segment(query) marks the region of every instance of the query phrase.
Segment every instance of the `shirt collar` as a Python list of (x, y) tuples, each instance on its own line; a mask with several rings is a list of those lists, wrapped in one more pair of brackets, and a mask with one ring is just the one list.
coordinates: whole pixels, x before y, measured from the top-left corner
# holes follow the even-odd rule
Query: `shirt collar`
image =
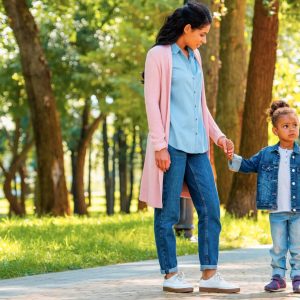
[(181, 50), (179, 46), (175, 43), (171, 45), (172, 53), (175, 54), (179, 53)]
[[(175, 43), (174, 42), (171, 46), (172, 52), (173, 54), (177, 54), (181, 52), (181, 50), (179, 46)], [(194, 58), (195, 54), (194, 56), (194, 51), (192, 49), (188, 48), (189, 56), (192, 58)]]

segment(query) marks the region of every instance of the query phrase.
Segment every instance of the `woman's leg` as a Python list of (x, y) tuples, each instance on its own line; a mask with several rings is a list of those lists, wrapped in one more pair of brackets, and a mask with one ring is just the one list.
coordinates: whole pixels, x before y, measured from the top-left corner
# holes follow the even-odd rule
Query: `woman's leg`
[(197, 211), (199, 220), (198, 223), (198, 237), (199, 257), (202, 271), (209, 270), (213, 270), (217, 269), (219, 249), (219, 237), (221, 229), (220, 216), (220, 207), (219, 200), (214, 180), (212, 169), (207, 154), (188, 154), (185, 175), (185, 180), (187, 184), (195, 207)]
[(188, 186), (193, 202), (198, 214), (198, 241), (199, 257), (201, 265), (202, 274), (202, 278), (199, 283), (199, 291), (201, 292), (236, 293), (240, 291), (239, 287), (223, 279), (216, 271), (218, 263), (219, 245), (219, 238), (221, 229), (220, 216), (220, 207), (219, 200), (214, 180), (212, 169), (207, 154), (189, 154), (187, 157), (185, 180)]
[(177, 272), (176, 243), (173, 227), (179, 221), (180, 213), (180, 195), (182, 190), (186, 161), (186, 153), (175, 149), (170, 146), (168, 148), (171, 160), (171, 164), (169, 170), (164, 174), (163, 191), (163, 205), (162, 209), (155, 208), (154, 221), (154, 228), (157, 251), (162, 274), (167, 274)]
[(272, 269), (272, 276), (277, 275), (283, 278), (285, 277), (286, 265), (286, 258), (288, 247), (288, 218), (289, 218), (287, 213), (270, 213), (269, 218), (270, 219), (271, 233), (273, 244), (272, 248), (270, 250), (270, 254), (272, 259), (271, 263)]

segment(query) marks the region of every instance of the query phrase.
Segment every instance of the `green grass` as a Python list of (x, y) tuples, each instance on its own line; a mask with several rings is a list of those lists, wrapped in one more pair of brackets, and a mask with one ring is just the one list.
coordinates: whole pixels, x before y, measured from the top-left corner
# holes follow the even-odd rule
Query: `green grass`
[[(100, 266), (156, 258), (156, 253), (153, 232), (153, 221), (152, 212), (136, 213), (128, 215), (116, 215), (112, 217), (101, 215), (97, 217), (90, 217), (44, 218), (40, 219), (33, 217), (25, 219), (0, 219), (0, 278), (6, 278), (50, 272)], [(222, 212), (222, 222), (223, 228), (220, 243), (220, 249), (227, 249), (269, 243), (270, 239), (268, 219), (267, 214), (259, 214), (258, 222), (248, 219), (233, 219)], [(178, 237), (178, 255), (197, 254), (197, 244)]]

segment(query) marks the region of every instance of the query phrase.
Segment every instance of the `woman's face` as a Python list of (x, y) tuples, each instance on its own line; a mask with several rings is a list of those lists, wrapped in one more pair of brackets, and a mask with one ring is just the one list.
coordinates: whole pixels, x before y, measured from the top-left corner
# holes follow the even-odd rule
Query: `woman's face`
[(190, 24), (187, 24), (184, 29), (183, 37), (186, 45), (193, 50), (194, 50), (200, 47), (201, 45), (206, 43), (206, 36), (208, 33), (210, 29), (211, 25), (207, 25), (201, 28), (202, 29), (196, 29), (198, 28), (192, 29), (192, 28)]

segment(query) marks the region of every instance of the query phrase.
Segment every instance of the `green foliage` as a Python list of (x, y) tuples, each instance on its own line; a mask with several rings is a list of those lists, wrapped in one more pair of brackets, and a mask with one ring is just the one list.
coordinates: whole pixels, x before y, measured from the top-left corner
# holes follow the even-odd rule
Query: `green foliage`
[[(153, 231), (153, 221), (152, 212), (127, 215), (117, 215), (113, 217), (87, 218), (72, 217), (68, 218), (47, 218), (39, 219), (35, 218), (25, 219), (3, 219), (0, 223), (0, 278), (9, 278), (19, 276), (58, 271), (99, 266), (118, 263), (151, 259), (156, 258), (156, 252)], [(259, 215), (259, 222), (248, 219), (234, 219), (223, 212), (222, 217), (223, 228), (221, 236), (221, 249), (225, 249), (270, 243), (269, 227), (267, 215)], [(197, 254), (197, 244), (178, 237), (177, 242), (177, 255)]]

